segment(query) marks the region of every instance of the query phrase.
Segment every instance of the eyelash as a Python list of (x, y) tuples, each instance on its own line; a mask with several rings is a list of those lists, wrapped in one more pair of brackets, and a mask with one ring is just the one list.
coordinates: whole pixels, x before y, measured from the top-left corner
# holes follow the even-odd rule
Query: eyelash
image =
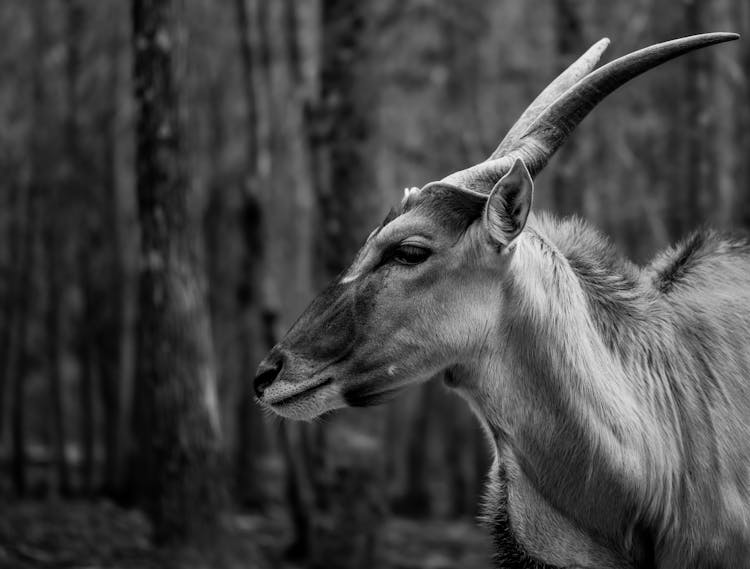
[(415, 265), (424, 262), (431, 254), (430, 250), (420, 246), (408, 244), (402, 244), (394, 249), (390, 257), (396, 262), (403, 265)]

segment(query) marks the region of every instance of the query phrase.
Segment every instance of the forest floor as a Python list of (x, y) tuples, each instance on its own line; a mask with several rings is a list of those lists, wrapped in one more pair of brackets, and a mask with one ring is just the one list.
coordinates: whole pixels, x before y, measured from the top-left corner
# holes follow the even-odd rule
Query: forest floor
[[(209, 549), (183, 548), (156, 548), (150, 542), (150, 527), (143, 515), (136, 511), (125, 510), (107, 502), (18, 502), (0, 505), (0, 569), (11, 569), (294, 569), (301, 567), (284, 561), (283, 552), (287, 545), (289, 531), (285, 521), (257, 515), (231, 515), (226, 520), (226, 531)], [(382, 549), (379, 553), (385, 569), (485, 569), (490, 566), (489, 538), (472, 520), (455, 521), (413, 520), (394, 518), (388, 522), (381, 539)]]

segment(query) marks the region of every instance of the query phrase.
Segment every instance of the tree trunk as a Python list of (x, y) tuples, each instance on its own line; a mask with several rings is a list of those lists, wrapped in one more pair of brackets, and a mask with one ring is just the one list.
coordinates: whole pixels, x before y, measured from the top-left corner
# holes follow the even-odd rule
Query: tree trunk
[(242, 68), (243, 88), (246, 110), (246, 169), (244, 173), (242, 202), (240, 208), (240, 224), (243, 244), (242, 277), (237, 296), (241, 317), (239, 322), (241, 343), (245, 348), (240, 353), (240, 369), (246, 371), (247, 375), (241, 377), (240, 394), (238, 405), (238, 442), (236, 452), (236, 477), (238, 497), (246, 507), (259, 508), (263, 503), (263, 492), (260, 482), (262, 474), (258, 463), (267, 451), (267, 432), (261, 411), (255, 402), (250, 375), (259, 362), (261, 352), (264, 348), (260, 331), (260, 272), (263, 253), (262, 244), (262, 212), (259, 200), (260, 175), (259, 122), (257, 54), (253, 48), (259, 46), (261, 41), (257, 34), (260, 24), (252, 21), (246, 0), (235, 0), (235, 9)]
[(299, 17), (297, 3), (293, 0), (283, 0), (283, 19), (284, 35), (291, 79), (295, 85), (300, 85), (303, 80), (303, 70), (302, 57), (299, 42)]
[(20, 181), (14, 179), (10, 184), (9, 190), (8, 209), (11, 213), (11, 217), (6, 238), (9, 244), (8, 275), (7, 285), (4, 290), (4, 296), (2, 300), (2, 319), (3, 325), (0, 329), (0, 446), (5, 447), (6, 424), (9, 416), (9, 407), (11, 384), (10, 378), (11, 374), (10, 364), (14, 356), (16, 343), (14, 324), (17, 311), (17, 302), (19, 293), (18, 274), (21, 240), (23, 232), (22, 224), (27, 223), (27, 215), (25, 211), (26, 192), (20, 187)]
[(474, 486), (475, 476), (473, 470), (476, 464), (473, 452), (477, 449), (473, 443), (475, 418), (466, 413), (466, 409), (456, 409), (451, 411), (450, 407), (457, 402), (449, 399), (445, 393), (441, 393), (441, 399), (437, 407), (443, 409), (442, 417), (452, 417), (451, 422), (442, 422), (440, 438), (443, 444), (445, 464), (449, 475), (450, 501), (449, 510), (451, 517), (458, 517), (470, 515), (473, 511), (477, 496), (477, 492)]
[(66, 46), (65, 87), (66, 103), (64, 121), (65, 154), (64, 159), (64, 177), (62, 187), (55, 183), (46, 188), (45, 218), (46, 281), (49, 292), (46, 320), (49, 389), (51, 418), (50, 428), (52, 435), (58, 489), (62, 495), (70, 495), (72, 491), (70, 467), (67, 460), (68, 427), (66, 414), (63, 383), (63, 364), (64, 346), (63, 329), (64, 307), (63, 296), (65, 284), (65, 245), (67, 232), (64, 226), (65, 216), (61, 214), (64, 202), (61, 195), (62, 188), (69, 199), (77, 195), (83, 201), (79, 188), (80, 150), (80, 140), (78, 124), (78, 85), (80, 53), (81, 28), (83, 9), (77, 0), (65, 0)]
[[(713, 124), (714, 140), (710, 145), (713, 171), (708, 174), (717, 196), (711, 223), (718, 227), (729, 227), (736, 222), (736, 204), (740, 202), (742, 191), (741, 151), (742, 133), (747, 130), (742, 121), (742, 107), (746, 107), (745, 100), (740, 100), (738, 89), (734, 89), (735, 80), (733, 70), (734, 62), (741, 61), (742, 42), (731, 42), (723, 51), (711, 50), (711, 83), (707, 87), (707, 98), (711, 99), (714, 112), (710, 115)], [(718, 0), (712, 4), (711, 29), (734, 29), (736, 25), (738, 31), (743, 32), (740, 15), (742, 9), (740, 3), (736, 3), (731, 0)]]
[[(744, 228), (750, 230), (750, 159), (750, 127), (750, 107), (747, 103), (750, 98), (750, 65), (750, 47), (747, 40), (741, 42), (742, 46), (741, 67), (745, 70), (744, 79), (744, 96), (740, 99), (744, 102), (740, 106), (740, 122), (743, 126), (739, 145), (742, 158), (741, 162), (743, 166), (741, 181), (743, 191), (740, 197), (740, 220)], [(746, 2), (740, 2), (740, 24), (744, 30), (745, 36), (750, 32), (750, 4)]]
[(428, 479), (430, 472), (429, 442), (430, 438), (431, 416), (434, 410), (437, 399), (436, 391), (439, 387), (436, 377), (427, 384), (420, 388), (419, 399), (413, 414), (412, 423), (405, 425), (403, 431), (408, 437), (406, 457), (406, 481), (402, 496), (397, 499), (395, 507), (400, 514), (412, 517), (428, 517), (431, 512), (431, 504)]
[[(313, 129), (313, 161), (317, 171), (316, 187), (319, 221), (322, 232), (318, 244), (319, 285), (331, 279), (345, 267), (363, 241), (369, 228), (376, 223), (373, 217), (377, 195), (373, 190), (375, 180), (370, 139), (375, 118), (372, 95), (374, 91), (368, 67), (369, 23), (366, 4), (355, 0), (330, 0), (322, 4), (321, 92)], [(375, 541), (385, 516), (385, 493), (384, 412), (382, 408), (368, 411), (359, 410), (335, 414), (327, 423), (318, 425), (320, 445), (316, 450), (315, 494), (316, 506), (312, 538), (311, 566), (331, 569), (349, 567), (376, 567)]]
[(46, 280), (49, 293), (48, 304), (45, 317), (46, 325), (46, 335), (47, 373), (49, 385), (50, 430), (53, 448), (54, 463), (57, 475), (57, 488), (63, 496), (69, 496), (72, 492), (70, 471), (66, 455), (67, 433), (67, 425), (64, 401), (62, 361), (63, 357), (62, 318), (62, 290), (63, 284), (60, 272), (61, 250), (59, 243), (61, 238), (58, 223), (58, 213), (59, 203), (57, 197), (58, 188), (48, 187), (48, 201), (45, 205), (46, 223), (45, 231), (46, 269)]
[(116, 26), (108, 45), (109, 74), (108, 79), (108, 107), (103, 117), (101, 130), (104, 134), (105, 155), (104, 172), (104, 184), (107, 191), (103, 216), (105, 220), (104, 231), (111, 248), (111, 254), (107, 264), (110, 275), (105, 279), (107, 311), (106, 324), (97, 329), (101, 332), (96, 339), (97, 369), (103, 417), (104, 466), (103, 481), (103, 490), (109, 497), (120, 497), (124, 480), (125, 448), (125, 426), (124, 399), (121, 394), (128, 379), (125, 373), (125, 348), (127, 336), (125, 296), (126, 282), (130, 277), (125, 266), (123, 236), (125, 223), (119, 191), (120, 129), (118, 114), (120, 108), (122, 83), (120, 70), (122, 37), (120, 27)]
[(94, 377), (99, 368), (95, 351), (95, 340), (94, 336), (98, 328), (95, 308), (90, 261), (86, 252), (82, 250), (79, 254), (79, 270), (83, 300), (83, 312), (80, 320), (81, 324), (78, 339), (78, 357), (80, 372), (80, 431), (82, 456), (81, 475), (81, 490), (84, 496), (93, 497), (95, 489), (95, 447), (96, 443), (95, 420), (96, 383)]
[(246, 109), (247, 173), (250, 183), (256, 183), (255, 178), (258, 174), (258, 128), (259, 124), (255, 77), (257, 55), (253, 51), (253, 38), (255, 38), (255, 46), (259, 45), (259, 38), (253, 33), (257, 28), (253, 29), (247, 4), (247, 0), (235, 0), (235, 9), (239, 49), (242, 63), (242, 70), (243, 88)]
[[(14, 489), (17, 496), (21, 497), (25, 496), (28, 488), (27, 482), (26, 419), (26, 395), (25, 384), (28, 368), (27, 326), (28, 310), (28, 303), (24, 302), (19, 308), (14, 328), (18, 344), (17, 363), (9, 368), (11, 372), (11, 403), (12, 407), (11, 426), (11, 475)], [(25, 263), (31, 263), (31, 259), (26, 259)], [(25, 271), (30, 269), (21, 269)]]
[[(131, 173), (128, 161), (130, 144), (130, 118), (121, 110), (128, 107), (130, 95), (125, 77), (128, 73), (126, 52), (129, 36), (127, 17), (117, 18), (108, 47), (110, 66), (108, 92), (109, 104), (102, 129), (106, 137), (106, 185), (107, 191), (106, 228), (113, 252), (110, 260), (112, 268), (107, 287), (112, 313), (108, 320), (109, 332), (100, 334), (99, 358), (101, 387), (105, 417), (106, 467), (105, 484), (112, 496), (121, 499), (126, 498), (129, 460), (131, 453), (132, 433), (131, 424), (134, 395), (136, 352), (136, 319), (138, 287), (137, 263), (139, 242), (131, 237), (136, 230), (137, 220), (130, 187)], [(128, 16), (129, 6), (121, 5), (115, 15)]]
[[(670, 241), (676, 241), (705, 221), (707, 212), (699, 207), (707, 199), (706, 186), (711, 168), (710, 154), (706, 152), (706, 141), (710, 140), (710, 99), (707, 95), (707, 75), (709, 71), (713, 50), (698, 50), (662, 68), (652, 79), (663, 88), (657, 88), (653, 103), (667, 128), (666, 132), (658, 131), (648, 153), (653, 156), (654, 177), (665, 179), (665, 202), (670, 206), (664, 209)], [(706, 3), (695, 0), (684, 0), (670, 18), (665, 18), (661, 10), (662, 5), (654, 3), (650, 12), (655, 34), (659, 38), (670, 37), (705, 32)], [(663, 168), (665, 164), (671, 165), (668, 169)], [(720, 48), (716, 53), (725, 53)]]
[[(707, 96), (708, 77), (711, 76), (710, 63), (711, 52), (699, 50), (691, 55), (690, 65), (686, 67), (687, 74), (684, 98), (685, 103), (681, 124), (690, 126), (683, 131), (686, 138), (687, 150), (686, 175), (684, 185), (673, 189), (681, 196), (683, 225), (681, 233), (685, 233), (695, 228), (706, 220), (708, 191), (714, 191), (711, 158), (710, 152), (711, 128), (709, 119), (711, 102)], [(684, 0), (686, 34), (697, 34), (704, 32), (705, 13), (707, 9), (706, 3), (698, 0)]]
[(240, 368), (243, 372), (240, 377), (239, 424), (237, 452), (237, 482), (238, 496), (244, 505), (256, 509), (262, 508), (265, 500), (262, 482), (263, 473), (259, 464), (268, 451), (268, 439), (270, 435), (264, 421), (262, 412), (256, 403), (251, 378), (264, 352), (273, 347), (264, 345), (260, 328), (260, 314), (258, 299), (258, 284), (261, 253), (261, 223), (262, 215), (260, 206), (252, 195), (246, 195), (240, 211), (244, 247), (242, 263), (242, 273), (244, 280), (239, 286), (238, 295), (240, 318), (239, 322), (241, 343), (244, 349), (240, 351)]
[(32, 184), (21, 190), (15, 215), (15, 237), (13, 241), (12, 255), (13, 265), (17, 271), (13, 279), (11, 298), (15, 301), (11, 319), (8, 324), (11, 330), (8, 351), (7, 366), (4, 372), (8, 375), (10, 384), (11, 432), (11, 476), (15, 492), (19, 496), (24, 496), (27, 490), (26, 413), (26, 383), (29, 361), (27, 330), (30, 316), (30, 301), (32, 277), (34, 266), (34, 241), (37, 229), (37, 216), (36, 189)]
[(225, 500), (222, 453), (213, 354), (205, 292), (205, 280), (199, 268), (197, 225), (188, 213), (186, 168), (180, 122), (179, 87), (173, 63), (180, 14), (175, 0), (132, 0), (135, 98), (138, 104), (136, 135), (137, 191), (141, 239), (139, 309), (137, 328), (137, 398), (135, 425), (139, 445), (140, 494), (154, 523), (156, 541), (166, 542), (207, 537), (217, 528), (218, 517)]
[(370, 138), (375, 120), (372, 79), (367, 72), (368, 24), (365, 5), (354, 0), (330, 0), (322, 4), (322, 40), (319, 99), (314, 110), (314, 124), (311, 128), (313, 159), (318, 175), (316, 183), (319, 223), (322, 232), (317, 252), (319, 272), (316, 278), (319, 284), (326, 283), (347, 266), (365, 239), (369, 225), (375, 223), (373, 216), (379, 214), (377, 195), (372, 186), (375, 180), (370, 144)]
[[(556, 212), (561, 215), (582, 214), (585, 182), (581, 180), (582, 172), (580, 165), (580, 160), (576, 160), (579, 144), (578, 137), (573, 137), (558, 151), (552, 175), (551, 188)], [(561, 71), (577, 59), (586, 48), (580, 12), (580, 0), (554, 0), (554, 20), (556, 28), (556, 51), (559, 63), (557, 67)]]
[(285, 494), (294, 531), (293, 538), (285, 553), (289, 560), (298, 562), (306, 560), (311, 548), (311, 536), (312, 526), (310, 517), (311, 503), (303, 488), (303, 481), (309, 472), (306, 454), (300, 450), (302, 432), (292, 424), (285, 423), (281, 425), (280, 445), (286, 468), (284, 483)]
[[(100, 242), (98, 222), (98, 199), (90, 190), (91, 183), (85, 170), (83, 156), (84, 151), (80, 123), (82, 111), (80, 86), (83, 32), (86, 28), (87, 11), (80, 0), (65, 0), (66, 40), (67, 53), (65, 78), (67, 98), (65, 121), (65, 186), (67, 196), (76, 198), (76, 211), (80, 213), (80, 234), (75, 261), (83, 300), (83, 308), (77, 329), (76, 348), (80, 370), (79, 411), (79, 437), (82, 456), (81, 473), (81, 489), (84, 495), (91, 497), (94, 491), (95, 465), (95, 400), (94, 396), (95, 352), (95, 340), (99, 318), (94, 306), (97, 301), (92, 277), (94, 257), (91, 244)], [(64, 303), (58, 298), (55, 303), (59, 321)], [(55, 227), (57, 233), (67, 234), (66, 228), (59, 223)], [(52, 215), (59, 216), (60, 204), (55, 204)], [(54, 243), (61, 241), (60, 235), (55, 235)]]
[(17, 495), (24, 496), (28, 490), (27, 471), (27, 428), (26, 383), (31, 361), (28, 326), (31, 315), (31, 303), (38, 248), (42, 163), (42, 115), (45, 103), (42, 64), (48, 48), (44, 9), (41, 3), (35, 2), (29, 5), (33, 36), (29, 66), (31, 70), (30, 119), (28, 150), (30, 175), (27, 185), (20, 189), (14, 218), (11, 253), (12, 265), (16, 269), (11, 286), (11, 297), (15, 304), (9, 324), (11, 329), (6, 372), (10, 380), (11, 432), (11, 479)]

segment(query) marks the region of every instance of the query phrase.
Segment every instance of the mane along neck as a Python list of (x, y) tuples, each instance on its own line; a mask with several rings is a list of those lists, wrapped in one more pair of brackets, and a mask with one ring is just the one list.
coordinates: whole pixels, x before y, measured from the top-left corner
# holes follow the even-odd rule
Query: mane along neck
[[(559, 550), (544, 548), (543, 538), (564, 526), (568, 537), (581, 531), (591, 543), (625, 561), (626, 566), (652, 566), (656, 559), (668, 567), (738, 566), (748, 558), (747, 528), (750, 524), (750, 492), (747, 485), (748, 427), (744, 418), (750, 415), (750, 355), (747, 351), (750, 295), (750, 245), (746, 239), (699, 231), (663, 253), (642, 269), (617, 256), (607, 241), (578, 221), (558, 221), (531, 218), (501, 265), (497, 285), (498, 309), (493, 331), (466, 364), (465, 394), (496, 441), (495, 479), (508, 472), (508, 494), (500, 484), (494, 497), (508, 495), (507, 517), (495, 512), (496, 528), (508, 539), (516, 538), (537, 559), (550, 559)], [(716, 550), (719, 543), (731, 543), (734, 549)], [(524, 512), (535, 521), (525, 526)]]
[(591, 243), (598, 236), (586, 234), (581, 224), (564, 226), (534, 220), (517, 241), (503, 287), (503, 313), (497, 349), (482, 365), (484, 377), (477, 404), (496, 437), (499, 450), (510, 448), (526, 476), (548, 502), (604, 543), (623, 548), (623, 555), (631, 554), (635, 537), (643, 532), (661, 534), (658, 520), (663, 520), (673, 492), (673, 473), (666, 468), (678, 454), (677, 444), (652, 401), (660, 402), (667, 396), (648, 397), (647, 379), (633, 370), (638, 367), (632, 346), (649, 340), (638, 336), (647, 307), (648, 287), (641, 282), (637, 267), (615, 258), (606, 242)]

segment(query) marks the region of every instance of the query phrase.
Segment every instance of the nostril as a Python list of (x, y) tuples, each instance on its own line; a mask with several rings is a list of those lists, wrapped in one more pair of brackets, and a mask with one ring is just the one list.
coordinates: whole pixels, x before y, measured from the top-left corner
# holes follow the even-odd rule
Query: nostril
[(260, 364), (254, 382), (254, 390), (258, 398), (262, 397), (266, 388), (272, 384), (280, 372), (283, 366), (283, 363), (281, 359), (269, 362), (265, 361)]

